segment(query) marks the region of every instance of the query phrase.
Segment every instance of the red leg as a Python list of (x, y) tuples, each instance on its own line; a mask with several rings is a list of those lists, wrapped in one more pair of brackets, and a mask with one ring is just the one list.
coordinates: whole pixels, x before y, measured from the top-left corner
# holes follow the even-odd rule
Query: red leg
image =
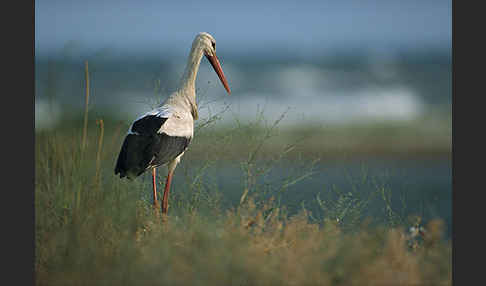
[(168, 210), (168, 200), (170, 188), (173, 172), (174, 171), (169, 171), (168, 174), (166, 181), (163, 198), (162, 201), (162, 212), (163, 214), (167, 214)]
[(157, 191), (156, 190), (156, 168), (152, 168), (153, 187), (153, 200), (154, 208), (157, 209), (158, 209)]

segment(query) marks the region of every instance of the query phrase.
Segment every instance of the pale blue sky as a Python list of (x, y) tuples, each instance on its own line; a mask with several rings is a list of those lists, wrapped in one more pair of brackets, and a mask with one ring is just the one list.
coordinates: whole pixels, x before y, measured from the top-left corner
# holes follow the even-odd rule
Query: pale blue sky
[(35, 4), (35, 38), (36, 54), (41, 55), (51, 51), (59, 52), (68, 41), (75, 41), (78, 52), (90, 54), (102, 49), (110, 49), (119, 53), (128, 53), (185, 56), (193, 38), (198, 32), (206, 31), (215, 36), (222, 53), (234, 53), (244, 56), (249, 54), (270, 53), (296, 54), (302, 58), (337, 50), (360, 50), (381, 53), (392, 52), (398, 49), (451, 48), (452, 1), (383, 0), (363, 1), (160, 1), (122, 1), (102, 0), (98, 1), (38, 0)]

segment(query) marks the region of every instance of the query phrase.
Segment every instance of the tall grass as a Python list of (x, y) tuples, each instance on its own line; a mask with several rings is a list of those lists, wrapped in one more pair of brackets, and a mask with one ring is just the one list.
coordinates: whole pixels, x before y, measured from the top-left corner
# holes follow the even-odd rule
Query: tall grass
[[(124, 128), (118, 122), (99, 121), (100, 132), (88, 134), (86, 148), (82, 157), (79, 127), (63, 128), (36, 133), (35, 184), (35, 269), (37, 285), (446, 285), (451, 285), (451, 242), (443, 239), (443, 223), (439, 220), (433, 220), (423, 227), (418, 221), (415, 227), (425, 229), (424, 236), (410, 231), (404, 220), (398, 219), (398, 212), (390, 207), (388, 223), (373, 224), (362, 215), (373, 195), (382, 199), (385, 206), (390, 206), (388, 188), (378, 189), (368, 196), (359, 196), (355, 193), (342, 193), (334, 199), (323, 194), (314, 201), (322, 210), (321, 214), (312, 213), (303, 205), (297, 213), (289, 216), (288, 207), (279, 200), (279, 194), (290, 185), (297, 185), (313, 173), (313, 161), (306, 162), (303, 168), (282, 182), (260, 181), (284, 155), (294, 149), (292, 144), (280, 147), (277, 157), (264, 151), (266, 142), (278, 136), (278, 120), (268, 125), (256, 123), (264, 132), (247, 135), (246, 155), (240, 162), (242, 174), (242, 188), (239, 194), (239, 204), (229, 208), (224, 205), (223, 195), (217, 184), (203, 176), (205, 170), (218, 158), (197, 156), (200, 164), (177, 170), (175, 175), (185, 177), (185, 183), (171, 193), (169, 217), (165, 224), (153, 214), (149, 199), (150, 182), (140, 179), (133, 181), (121, 180), (113, 175), (113, 169)], [(237, 135), (253, 128), (252, 124), (237, 124), (233, 131), (212, 139), (220, 142), (220, 154), (224, 154), (226, 146), (239, 138)], [(102, 148), (104, 142), (109, 142), (113, 148)], [(184, 156), (191, 158), (191, 150)]]
[(83, 134), (81, 148), (83, 152), (86, 147), (87, 129), (88, 120), (89, 100), (89, 95), (90, 87), (89, 80), (89, 76), (88, 61), (86, 61), (85, 64), (85, 85), (86, 87), (85, 104), (84, 122), (83, 129)]

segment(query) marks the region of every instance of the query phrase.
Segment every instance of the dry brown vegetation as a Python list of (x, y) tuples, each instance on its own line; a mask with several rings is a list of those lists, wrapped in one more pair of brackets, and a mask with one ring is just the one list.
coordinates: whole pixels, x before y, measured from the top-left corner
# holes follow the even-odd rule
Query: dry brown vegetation
[[(451, 242), (444, 239), (442, 220), (431, 220), (425, 227), (425, 236), (413, 237), (403, 224), (397, 226), (369, 224), (367, 220), (347, 230), (328, 216), (320, 221), (310, 220), (311, 214), (304, 208), (297, 215), (289, 216), (285, 207), (274, 200), (249, 194), (236, 208), (222, 208), (217, 197), (210, 195), (194, 200), (176, 193), (191, 192), (190, 188), (179, 188), (172, 198), (168, 220), (164, 223), (154, 214), (149, 201), (143, 198), (149, 186), (141, 180), (129, 182), (113, 176), (113, 162), (125, 129), (111, 123), (99, 121), (98, 127), (92, 122), (89, 128), (86, 150), (81, 152), (81, 128), (63, 128), (36, 133), (35, 214), (35, 272), (37, 285), (452, 285)], [(244, 164), (258, 164), (248, 152), (263, 153), (255, 143), (247, 151)], [(245, 187), (252, 188), (251, 179)]]

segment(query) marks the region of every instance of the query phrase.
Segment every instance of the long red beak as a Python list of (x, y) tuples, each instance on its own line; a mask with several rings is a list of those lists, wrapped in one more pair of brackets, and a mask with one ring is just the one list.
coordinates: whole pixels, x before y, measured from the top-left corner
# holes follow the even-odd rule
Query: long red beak
[(205, 54), (206, 57), (209, 61), (217, 74), (228, 94), (231, 94), (230, 87), (229, 89), (228, 83), (222, 70), (219, 60), (216, 55), (212, 56)]

